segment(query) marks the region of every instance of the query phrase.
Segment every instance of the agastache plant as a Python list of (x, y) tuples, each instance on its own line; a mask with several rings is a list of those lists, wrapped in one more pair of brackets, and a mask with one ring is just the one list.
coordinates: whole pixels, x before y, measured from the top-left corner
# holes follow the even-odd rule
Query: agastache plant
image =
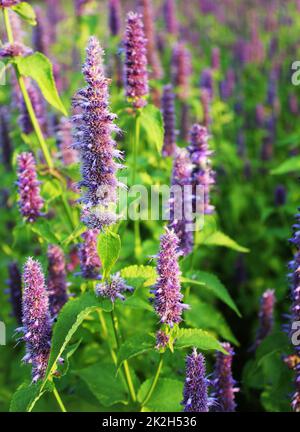
[(178, 32), (178, 23), (176, 15), (176, 9), (175, 0), (165, 0), (164, 3), (163, 7), (164, 17), (166, 29), (169, 34), (176, 35)]
[(8, 272), (9, 276), (8, 283), (8, 290), (13, 311), (13, 314), (17, 321), (20, 326), (22, 322), (22, 283), (21, 274), (17, 262), (11, 262), (8, 267)]
[(116, 143), (112, 137), (113, 133), (119, 131), (114, 122), (116, 115), (111, 113), (109, 109), (109, 101), (108, 80), (104, 75), (103, 51), (96, 37), (90, 37), (86, 52), (86, 60), (83, 66), (83, 74), (87, 84), (85, 88), (79, 90), (73, 99), (73, 106), (74, 110), (73, 123), (75, 127), (74, 146), (78, 151), (81, 163), (81, 171), (82, 179), (78, 186), (84, 190), (81, 199), (83, 208), (82, 213), (82, 219), (88, 228), (101, 230), (106, 226), (114, 224), (118, 218), (115, 208), (117, 203), (117, 189), (120, 185), (116, 176), (117, 169), (123, 167), (114, 160), (123, 157), (116, 147)]
[(109, 26), (111, 34), (111, 35), (115, 36), (119, 34), (120, 33), (121, 23), (121, 5), (120, 0), (109, 0)]
[(120, 273), (111, 276), (110, 280), (104, 282), (96, 285), (96, 294), (97, 296), (110, 299), (114, 303), (118, 299), (125, 301), (125, 297), (123, 293), (126, 292), (132, 292), (133, 288), (127, 285), (125, 281), (120, 275)]
[(185, 100), (188, 98), (190, 91), (190, 78), (192, 70), (191, 61), (191, 56), (189, 51), (183, 42), (180, 42), (175, 45), (173, 49), (172, 56), (171, 70), (172, 80), (174, 87), (178, 88), (178, 95), (181, 100)]
[(78, 253), (80, 262), (81, 274), (83, 278), (90, 279), (98, 279), (101, 266), (101, 262), (97, 250), (97, 238), (99, 231), (95, 229), (91, 230), (87, 230), (81, 235), (83, 242), (79, 244), (79, 249)]
[(35, 222), (37, 218), (41, 215), (41, 210), (43, 206), (44, 202), (40, 194), (40, 183), (37, 178), (36, 168), (36, 164), (32, 153), (24, 152), (19, 155), (17, 159), (18, 173), (18, 183), (17, 181), (19, 196), (19, 206), (21, 214), (22, 214), (27, 222), (31, 223)]
[(213, 152), (209, 149), (208, 142), (209, 136), (206, 128), (198, 124), (194, 124), (190, 133), (190, 144), (188, 148), (191, 160), (194, 166), (192, 176), (192, 181), (194, 189), (195, 199), (195, 210), (198, 210), (199, 200), (197, 186), (201, 186), (203, 198), (200, 204), (205, 215), (214, 213), (214, 207), (210, 202), (210, 189), (215, 182), (214, 177), (214, 173), (211, 168), (211, 164), (210, 157)]
[(59, 246), (55, 245), (48, 245), (48, 269), (47, 288), (49, 296), (49, 304), (51, 317), (55, 318), (68, 299), (67, 288), (66, 272), (65, 259), (63, 251)]
[(274, 316), (273, 318), (275, 301), (276, 301), (275, 296), (274, 290), (269, 289), (265, 291), (261, 297), (260, 301), (259, 322), (259, 327), (257, 331), (256, 339), (255, 343), (255, 347), (258, 347), (263, 340), (271, 333), (273, 326)]
[(191, 229), (192, 219), (192, 204), (193, 200), (192, 191), (192, 173), (193, 167), (187, 150), (178, 148), (174, 157), (172, 179), (172, 188), (170, 200), (170, 218), (169, 227), (173, 229), (179, 240), (179, 249), (183, 255), (187, 255), (192, 252), (194, 240), (193, 237), (193, 230)]
[(51, 321), (49, 309), (49, 301), (43, 273), (41, 266), (38, 261), (28, 258), (24, 267), (23, 278), (24, 287), (23, 296), (23, 326), (24, 336), (23, 338), (26, 343), (26, 355), (24, 361), (32, 364), (32, 377), (34, 382), (44, 377), (46, 370), (50, 351), (51, 329)]
[(147, 103), (146, 98), (149, 93), (147, 63), (147, 53), (146, 42), (143, 23), (140, 15), (130, 11), (127, 16), (126, 30), (124, 43), (125, 53), (125, 86), (126, 96), (135, 108), (143, 108)]
[(176, 132), (175, 125), (176, 121), (175, 116), (175, 97), (172, 85), (168, 85), (164, 86), (162, 100), (162, 109), (164, 124), (164, 143), (162, 151), (163, 156), (174, 156), (176, 149)]
[(22, 0), (0, 0), (0, 7), (4, 8), (9, 7), (11, 7), (17, 5)]
[(234, 354), (235, 354), (233, 349), (229, 343), (223, 343), (222, 346), (227, 353), (217, 352), (215, 368), (212, 384), (215, 390), (214, 394), (215, 402), (215, 411), (224, 412), (234, 412), (236, 408), (235, 395), (239, 390), (236, 386), (236, 382), (233, 378), (232, 373), (232, 363)]
[(178, 259), (180, 254), (178, 249), (179, 245), (179, 240), (173, 230), (166, 228), (165, 233), (161, 236), (159, 253), (157, 259), (157, 270), (158, 278), (153, 290), (150, 292), (155, 295), (153, 301), (155, 310), (160, 319), (160, 323), (172, 327), (182, 321), (182, 312), (189, 307), (182, 303), (183, 296), (181, 293), (181, 288), (180, 279), (181, 273), (179, 268)]
[(201, 353), (197, 353), (197, 350), (194, 348), (193, 352), (186, 357), (186, 374), (184, 387), (183, 394), (183, 399), (182, 404), (184, 407), (184, 412), (209, 412), (209, 407), (211, 402), (208, 396), (208, 388), (209, 382), (206, 376), (206, 372), (205, 359)]

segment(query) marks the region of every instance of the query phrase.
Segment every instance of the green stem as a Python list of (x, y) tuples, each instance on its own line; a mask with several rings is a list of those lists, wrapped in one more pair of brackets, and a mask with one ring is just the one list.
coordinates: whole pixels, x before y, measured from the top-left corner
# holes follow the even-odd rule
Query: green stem
[[(133, 402), (135, 403), (137, 399), (135, 389), (133, 384), (129, 366), (127, 361), (125, 360), (123, 364), (125, 376), (129, 393)], [(112, 309), (111, 314), (111, 318), (115, 336), (116, 342), (118, 349), (120, 348), (121, 342), (121, 337), (119, 331), (119, 326), (117, 317)]]
[(58, 392), (53, 382), (53, 393), (60, 408), (62, 412), (67, 412), (67, 411)]
[(74, 221), (70, 206), (69, 206), (64, 194), (63, 195), (62, 193), (61, 198), (62, 205), (65, 211), (70, 224), (71, 229), (75, 231), (76, 225)]
[(150, 388), (142, 404), (142, 407), (146, 406), (147, 403), (150, 399), (156, 387), (161, 371), (163, 364), (163, 356), (161, 353), (156, 373), (154, 377)]
[[(28, 112), (32, 125), (35, 132), (43, 154), (46, 162), (50, 170), (54, 168), (54, 165), (49, 151), (41, 129), (32, 105), (23, 77), (20, 73), (18, 65), (14, 63), (14, 68), (16, 72), (16, 77)], [(14, 39), (10, 21), (8, 9), (4, 7), (3, 11), (5, 26), (9, 43), (14, 43)]]

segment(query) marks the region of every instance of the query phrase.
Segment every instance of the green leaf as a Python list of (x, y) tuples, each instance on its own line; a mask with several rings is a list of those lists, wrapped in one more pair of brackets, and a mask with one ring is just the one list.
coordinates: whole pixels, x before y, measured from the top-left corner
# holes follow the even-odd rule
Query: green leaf
[(23, 57), (15, 57), (14, 61), (18, 66), (20, 74), (27, 77), (31, 77), (38, 85), (43, 95), (50, 105), (60, 111), (65, 115), (67, 115), (66, 110), (60, 98), (58, 93), (53, 75), (53, 70), (52, 65), (49, 59), (43, 54), (39, 52), (35, 52), (34, 54)]
[(204, 244), (207, 245), (211, 245), (222, 246), (238, 251), (238, 252), (247, 253), (249, 252), (249, 249), (239, 245), (236, 241), (232, 239), (228, 236), (220, 231), (215, 232), (205, 239)]
[(238, 316), (241, 317), (241, 315), (238, 309), (229, 293), (225, 287), (218, 278), (218, 277), (212, 274), (202, 271), (195, 271), (189, 274), (191, 281), (196, 285), (200, 283), (200, 282), (205, 284), (205, 288), (212, 292), (215, 296), (221, 300), (237, 313)]
[(36, 20), (36, 16), (35, 12), (33, 8), (29, 3), (25, 2), (22, 2), (14, 6), (12, 6), (12, 10), (17, 13), (20, 17), (31, 25), (34, 26), (37, 24)]
[(120, 367), (124, 361), (146, 352), (154, 348), (155, 342), (154, 338), (149, 335), (137, 335), (127, 339), (121, 346), (118, 353), (117, 368), (121, 368)]
[(188, 299), (188, 302), (191, 308), (185, 312), (184, 320), (186, 324), (190, 327), (197, 328), (202, 328), (216, 332), (223, 339), (231, 342), (236, 345), (240, 345), (239, 344), (222, 314), (213, 306), (206, 302), (205, 302), (194, 296), (190, 296)]
[(62, 242), (62, 244), (66, 246), (68, 245), (77, 238), (84, 232), (86, 231), (86, 227), (84, 225), (80, 224), (79, 224), (72, 233), (65, 238)]
[[(181, 381), (165, 378), (160, 378), (154, 391), (151, 397), (147, 403), (146, 407), (149, 411), (160, 412), (178, 412), (182, 411), (182, 407), (180, 403), (182, 400), (183, 383)], [(153, 379), (154, 378), (150, 378), (143, 383), (139, 389), (137, 397), (141, 404), (146, 397), (151, 386)]]
[(153, 105), (149, 104), (144, 108), (142, 109), (140, 117), (141, 128), (144, 132), (146, 136), (147, 142), (149, 143), (151, 149), (153, 144), (156, 146), (158, 153), (161, 153), (162, 145), (163, 147), (164, 133), (163, 118), (160, 110)]
[(116, 375), (114, 364), (108, 364), (100, 362), (74, 372), (86, 383), (90, 390), (102, 405), (108, 407), (117, 403), (121, 403), (126, 404), (128, 399), (124, 384), (120, 374)]
[(155, 267), (151, 266), (137, 265), (134, 265), (123, 268), (121, 271), (121, 276), (129, 282), (127, 283), (135, 288), (143, 287), (149, 287), (155, 284), (157, 277), (156, 271)]
[(175, 348), (195, 347), (201, 350), (216, 350), (221, 351), (225, 354), (227, 353), (222, 347), (220, 343), (216, 338), (206, 331), (199, 329), (184, 329), (180, 328), (178, 332), (175, 343)]
[(30, 224), (30, 227), (33, 232), (39, 236), (47, 243), (52, 243), (56, 244), (59, 241), (57, 236), (53, 230), (53, 226), (52, 228), (51, 225), (47, 220), (43, 218), (39, 218), (34, 224)]
[(279, 352), (283, 353), (284, 352), (288, 352), (289, 348), (289, 340), (286, 334), (280, 331), (275, 331), (277, 332), (273, 332), (263, 340), (256, 350), (256, 354), (255, 359), (258, 366), (260, 366), (265, 359), (269, 356)]
[(33, 403), (35, 404), (42, 396), (46, 391), (51, 391), (53, 387), (52, 383), (48, 382), (45, 386), (41, 392), (40, 386), (41, 387), (40, 383), (35, 384), (28, 382), (24, 382), (17, 390), (14, 394), (11, 401), (10, 408), (10, 412), (23, 412), (27, 411), (27, 407), (28, 407)]
[(69, 360), (77, 350), (79, 347), (82, 341), (82, 339), (80, 339), (75, 343), (73, 344), (68, 346), (64, 353), (64, 361), (62, 365), (58, 365), (59, 378), (65, 375), (66, 375), (69, 369)]
[(274, 175), (278, 175), (285, 174), (293, 172), (298, 172), (300, 169), (300, 156), (295, 156), (286, 160), (276, 168), (272, 170), (271, 169), (271, 174)]
[(117, 260), (118, 259), (121, 247), (121, 243), (119, 235), (111, 231), (105, 231), (107, 232), (100, 233), (98, 237), (98, 243), (97, 247), (100, 258), (102, 263), (103, 273), (103, 277), (106, 278), (110, 273), (112, 268)]

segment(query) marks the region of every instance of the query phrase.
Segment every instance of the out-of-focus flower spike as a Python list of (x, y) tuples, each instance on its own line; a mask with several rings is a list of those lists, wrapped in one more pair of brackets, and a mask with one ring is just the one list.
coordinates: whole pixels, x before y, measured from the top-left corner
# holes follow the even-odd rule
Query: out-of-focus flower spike
[(275, 301), (276, 301), (275, 296), (274, 290), (269, 289), (264, 292), (262, 296), (260, 301), (259, 322), (259, 327), (257, 331), (256, 339), (255, 344), (256, 349), (264, 339), (271, 333), (273, 326), (274, 316), (273, 318)]
[(84, 278), (89, 279), (97, 279), (101, 276), (99, 274), (101, 266), (101, 262), (97, 250), (97, 238), (99, 231), (95, 229), (91, 230), (87, 230), (81, 235), (83, 242), (79, 245), (79, 249), (78, 253), (80, 262), (81, 274)]
[(112, 36), (116, 36), (120, 33), (121, 23), (121, 5), (120, 0), (109, 0), (109, 24), (110, 32)]
[(163, 6), (164, 18), (166, 29), (168, 33), (173, 35), (177, 35), (178, 31), (178, 26), (179, 28), (178, 21), (176, 15), (176, 7), (175, 0), (165, 0)]
[(189, 97), (190, 89), (190, 78), (192, 70), (191, 61), (191, 56), (189, 51), (183, 42), (179, 42), (173, 47), (171, 67), (171, 72), (173, 85), (178, 89), (178, 95), (181, 100), (185, 100)]
[(47, 287), (49, 295), (50, 314), (52, 318), (55, 318), (68, 299), (66, 274), (65, 261), (64, 253), (60, 247), (56, 245), (49, 245), (48, 250), (48, 272)]
[(35, 51), (41, 52), (47, 56), (49, 55), (49, 48), (50, 44), (49, 31), (44, 11), (41, 7), (36, 7), (35, 10), (37, 22), (36, 26), (33, 27), (32, 34), (32, 43)]
[(168, 85), (164, 86), (162, 100), (162, 109), (164, 124), (164, 143), (162, 151), (163, 156), (174, 156), (176, 148), (176, 133), (175, 126), (176, 128), (175, 109), (175, 97), (172, 85)]
[(0, 132), (1, 154), (1, 160), (7, 171), (10, 171), (11, 169), (12, 147), (10, 138), (9, 133), (9, 127), (8, 123), (9, 119), (8, 113), (5, 107), (1, 107), (0, 110)]
[(9, 276), (8, 283), (10, 298), (13, 310), (14, 317), (16, 318), (18, 324), (21, 325), (22, 323), (22, 283), (21, 274), (17, 262), (11, 262), (8, 267), (8, 272)]

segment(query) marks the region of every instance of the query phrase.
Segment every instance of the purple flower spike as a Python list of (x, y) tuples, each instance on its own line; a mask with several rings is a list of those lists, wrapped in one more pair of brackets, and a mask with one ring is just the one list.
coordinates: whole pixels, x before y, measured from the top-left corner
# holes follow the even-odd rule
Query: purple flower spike
[(121, 5), (120, 0), (109, 0), (109, 26), (111, 34), (111, 35), (115, 36), (119, 34), (120, 33), (121, 21)]
[(156, 344), (155, 348), (159, 350), (164, 349), (165, 349), (168, 344), (170, 339), (169, 335), (166, 334), (163, 330), (159, 330), (156, 335)]
[(0, 58), (3, 59), (10, 57), (26, 56), (32, 54), (32, 49), (26, 46), (20, 42), (16, 42), (12, 43), (6, 43), (1, 46), (0, 51)]
[(165, 24), (167, 32), (175, 36), (178, 32), (178, 23), (176, 15), (176, 8), (175, 1), (173, 0), (165, 0), (163, 9), (164, 15)]
[(286, 201), (286, 188), (282, 185), (278, 185), (275, 190), (275, 195), (274, 199), (275, 203), (275, 206), (279, 207), (285, 205)]
[(5, 7), (9, 7), (17, 5), (22, 0), (0, 0), (0, 7), (5, 8)]
[(48, 250), (48, 274), (47, 285), (49, 296), (50, 312), (52, 317), (55, 318), (68, 299), (65, 260), (64, 254), (62, 250), (59, 246), (55, 245), (49, 245)]
[(208, 396), (208, 385), (209, 383), (206, 377), (206, 369), (204, 356), (200, 353), (198, 354), (196, 349), (194, 348), (192, 354), (187, 356), (186, 361), (186, 377), (184, 386), (183, 397), (182, 405), (184, 406), (184, 412), (208, 412), (210, 403)]
[(194, 240), (193, 237), (193, 232), (189, 224), (192, 224), (192, 203), (193, 199), (192, 192), (192, 171), (193, 167), (188, 153), (186, 149), (180, 149), (178, 148), (174, 159), (172, 179), (172, 190), (170, 200), (170, 220), (169, 227), (173, 229), (179, 240), (179, 249), (183, 255), (187, 255), (192, 252)]
[(153, 290), (151, 292), (154, 296), (154, 307), (157, 314), (160, 318), (160, 323), (169, 325), (171, 327), (182, 321), (182, 311), (189, 307), (181, 302), (183, 297), (180, 291), (180, 277), (181, 273), (179, 267), (178, 260), (179, 254), (178, 249), (179, 241), (174, 231), (170, 230), (166, 227), (166, 232), (161, 236), (160, 249), (158, 256), (157, 269), (158, 278)]
[(229, 343), (223, 343), (222, 345), (224, 349), (228, 352), (228, 355), (218, 351), (217, 355), (214, 375), (213, 384), (215, 391), (214, 397), (216, 401), (215, 405), (216, 407), (215, 411), (222, 412), (234, 412), (236, 408), (235, 397), (235, 393), (240, 390), (236, 387), (235, 388), (236, 383), (232, 376), (232, 362), (234, 354), (235, 354), (233, 349)]
[(57, 141), (63, 163), (67, 166), (78, 162), (78, 155), (77, 151), (73, 148), (72, 125), (71, 121), (66, 118), (61, 118), (57, 130)]
[(38, 261), (28, 258), (24, 267), (23, 278), (24, 287), (23, 296), (23, 321), (24, 339), (26, 343), (26, 354), (24, 361), (32, 364), (32, 376), (34, 382), (43, 378), (47, 367), (50, 350), (51, 332), (51, 321), (49, 309), (49, 302), (43, 274), (41, 266)]
[(127, 285), (123, 278), (121, 278), (119, 272), (111, 277), (110, 281), (107, 281), (103, 283), (97, 284), (96, 289), (96, 293), (99, 297), (108, 298), (114, 303), (118, 298), (123, 301), (126, 299), (122, 292), (132, 292), (133, 288)]
[(1, 160), (7, 171), (11, 170), (12, 147), (10, 138), (9, 133), (9, 119), (8, 112), (4, 107), (0, 107), (0, 138), (1, 156)]
[(210, 191), (211, 187), (215, 182), (214, 177), (214, 173), (211, 168), (211, 164), (210, 157), (212, 154), (208, 147), (208, 142), (209, 136), (206, 128), (198, 124), (194, 124), (191, 130), (190, 137), (190, 144), (188, 148), (191, 160), (194, 165), (192, 176), (194, 191), (196, 198), (196, 203), (198, 208), (197, 198), (199, 198), (197, 192), (196, 187), (199, 186), (202, 188), (203, 202), (200, 203), (203, 208), (204, 214), (210, 214), (214, 212), (214, 207), (210, 203)]
[(17, 262), (11, 262), (8, 267), (9, 278), (8, 283), (10, 298), (13, 310), (13, 314), (17, 321), (20, 326), (22, 323), (22, 285), (21, 274), (19, 270)]
[(201, 90), (207, 92), (208, 95), (211, 100), (213, 96), (213, 79), (212, 70), (208, 68), (202, 71), (200, 81), (200, 86)]
[(83, 243), (80, 244), (79, 249), (79, 256), (81, 272), (82, 276), (87, 279), (95, 279), (99, 278), (99, 273), (101, 266), (101, 262), (97, 250), (97, 238), (99, 231), (95, 229), (93, 230), (88, 230), (84, 232), (81, 236), (83, 239)]
[(191, 56), (189, 51), (186, 47), (184, 43), (180, 42), (174, 46), (172, 56), (171, 72), (173, 85), (178, 88), (178, 95), (181, 100), (185, 100), (189, 97), (190, 83), (190, 78), (192, 70), (191, 61)]
[(114, 224), (118, 218), (115, 209), (117, 202), (117, 189), (120, 185), (116, 176), (117, 170), (123, 167), (113, 158), (121, 158), (122, 154), (116, 149), (116, 143), (112, 137), (113, 132), (119, 132), (114, 122), (116, 115), (110, 112), (109, 107), (108, 79), (104, 76), (103, 51), (96, 37), (90, 37), (86, 52), (86, 60), (83, 67), (83, 74), (88, 86), (78, 91), (73, 100), (73, 107), (74, 111), (73, 122), (75, 127), (74, 142), (74, 148), (78, 150), (81, 162), (81, 170), (82, 180), (78, 185), (85, 190), (81, 199), (83, 206), (82, 220), (89, 228), (102, 229), (106, 226)]
[(152, 0), (138, 0), (138, 4), (140, 9), (144, 25), (144, 31), (146, 39), (146, 52), (148, 63), (151, 69), (150, 73), (151, 79), (160, 79), (163, 75), (163, 71), (160, 62), (157, 50), (156, 43), (156, 33), (154, 23), (153, 13)]
[(49, 37), (50, 33), (48, 27), (45, 15), (43, 9), (37, 6), (35, 9), (37, 21), (37, 25), (33, 27), (32, 36), (32, 42), (34, 50), (42, 53), (48, 56), (49, 52), (50, 39)]
[(125, 65), (125, 80), (126, 96), (133, 104), (134, 108), (141, 108), (148, 103), (145, 99), (149, 92), (148, 82), (146, 41), (144, 33), (143, 23), (140, 15), (130, 12), (127, 16), (127, 21), (124, 45), (126, 54)]
[(40, 195), (40, 191), (39, 182), (37, 178), (35, 159), (31, 153), (24, 152), (19, 155), (17, 159), (18, 169), (18, 177), (19, 205), (21, 213), (25, 218), (27, 222), (33, 223), (41, 214), (40, 212), (43, 206), (43, 201)]
[(259, 322), (259, 327), (257, 333), (255, 345), (256, 349), (263, 340), (271, 333), (273, 326), (273, 316), (275, 301), (276, 301), (275, 297), (274, 290), (268, 290), (263, 293), (260, 301)]
[(211, 59), (212, 69), (215, 70), (219, 70), (220, 68), (220, 51), (219, 47), (214, 47), (212, 50), (212, 61)]
[(163, 90), (162, 103), (162, 109), (164, 124), (164, 143), (162, 151), (163, 156), (172, 156), (175, 154), (176, 146), (176, 136), (175, 125), (176, 121), (175, 116), (175, 97), (172, 85), (166, 85)]

